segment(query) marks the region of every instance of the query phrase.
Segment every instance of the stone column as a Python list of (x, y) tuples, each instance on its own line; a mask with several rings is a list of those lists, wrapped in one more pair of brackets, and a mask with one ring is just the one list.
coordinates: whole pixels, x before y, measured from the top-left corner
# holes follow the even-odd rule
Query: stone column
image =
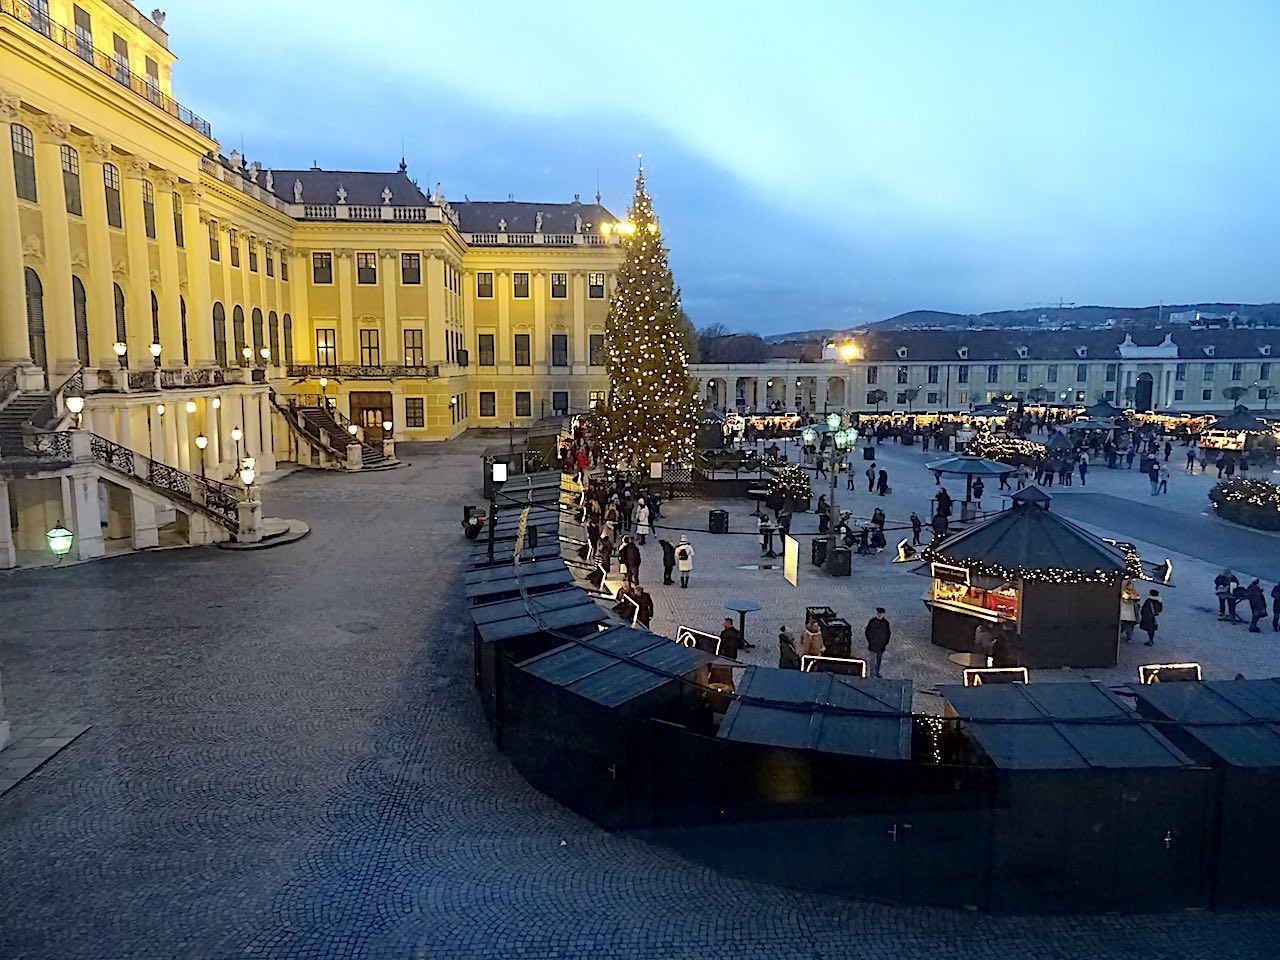
[(307, 364), (315, 364), (315, 349), (314, 334), (309, 315), (310, 251), (303, 249), (289, 248), (286, 255), (290, 257), (290, 301), (294, 340), (294, 363)]
[(259, 474), (275, 469), (275, 452), (272, 428), (273, 426), (271, 404), (267, 392), (259, 390), (254, 396), (258, 419), (261, 450), (259, 457)]
[[(70, 521), (75, 538), (74, 545), (78, 559), (87, 560), (102, 556), (105, 550), (102, 534), (101, 513), (96, 476), (92, 468), (82, 467), (73, 470), (68, 480), (71, 503)], [(79, 465), (92, 460), (89, 446), (90, 436), (80, 431), (72, 433), (72, 448), (73, 458)]]
[(10, 569), (16, 565), (16, 556), (10, 523), (10, 506), (8, 481), (0, 479), (0, 569)]
[[(510, 323), (511, 280), (510, 270), (496, 270), (494, 274), (494, 289), (497, 302), (499, 337), (507, 352), (511, 364), (515, 364), (514, 347), (514, 331)], [(539, 332), (534, 330), (530, 340), (530, 350), (531, 370), (536, 370), (540, 355), (538, 351)]]
[[(21, 223), (15, 193), (15, 180), (11, 142), (0, 143), (0, 218), (0, 364), (7, 365), (14, 362), (30, 362), (30, 348), (27, 329)], [(0, 90), (0, 127), (8, 136), (10, 124), (18, 121), (20, 101), (16, 94)]]
[(336, 277), (339, 295), (338, 352), (337, 363), (357, 363), (359, 358), (356, 340), (353, 305), (353, 250), (346, 248), (341, 248), (334, 251), (336, 262)]
[(164, 418), (159, 412), (156, 404), (148, 404), (145, 408), (149, 422), (149, 443), (147, 455), (153, 460), (166, 463), (164, 439)]
[(143, 194), (142, 181), (147, 177), (149, 166), (141, 157), (131, 156), (125, 161), (122, 180), (122, 199), (128, 266), (128, 283), (126, 297), (128, 324), (128, 355), (131, 369), (142, 370), (153, 362), (148, 349), (152, 341), (151, 314), (151, 285), (148, 240), (144, 228)]
[(191, 450), (192, 446), (190, 428), (190, 419), (199, 415), (197, 411), (189, 414), (186, 409), (186, 401), (180, 401), (175, 411), (176, 445), (177, 458), (175, 462), (178, 467), (184, 471), (191, 472)]
[(178, 421), (186, 416), (185, 410), (182, 406), (182, 401), (165, 404), (165, 415), (160, 419), (164, 437), (164, 449), (163, 462), (170, 466), (179, 466), (177, 427)]
[(116, 342), (113, 283), (114, 273), (104, 187), (104, 166), (111, 154), (111, 144), (103, 138), (95, 137), (81, 151), (81, 190), (87, 241), (89, 275), (86, 290), (90, 345), (95, 354), (91, 359), (99, 368), (116, 369), (118, 363), (111, 346)]
[[(163, 348), (162, 361), (165, 368), (183, 367), (183, 349), (181, 323), (180, 282), (178, 259), (179, 251), (173, 214), (173, 196), (177, 186), (177, 177), (165, 170), (155, 176), (155, 200), (159, 263), (159, 289), (157, 293), (160, 311), (160, 342)], [(196, 317), (188, 310), (189, 331)]]
[[(37, 189), (42, 217), (44, 264), (42, 279), (48, 370), (62, 372), (74, 371), (78, 366), (72, 291), (69, 231), (62, 174), (61, 147), (69, 136), (70, 123), (62, 117), (47, 116), (35, 125)], [(50, 386), (56, 386), (51, 377)]]
[(189, 232), (185, 249), (187, 264), (187, 307), (189, 350), (192, 365), (208, 367), (216, 366), (212, 326), (212, 304), (210, 292), (210, 272), (208, 220), (200, 211), (199, 202), (203, 189), (195, 184), (181, 186), (184, 228)]
[(384, 316), (381, 331), (381, 363), (398, 365), (406, 363), (399, 323), (397, 300), (399, 253), (395, 250), (384, 249), (379, 251), (382, 274), (383, 304)]
[(221, 476), (217, 466), (221, 463), (223, 446), (218, 423), (218, 411), (214, 406), (214, 397), (205, 397), (204, 402), (205, 412), (205, 427), (203, 432), (209, 441), (204, 454), (206, 470), (214, 476)]
[[(430, 303), (441, 305), (447, 315), (461, 313), (461, 319), (464, 329), (474, 331), (476, 327), (474, 305), (474, 272), (458, 270), (464, 293), (460, 297), (445, 287), (445, 271), (457, 268), (445, 260), (440, 263), (439, 271), (432, 270), (433, 282)], [(428, 323), (429, 349), (428, 361), (444, 358), (443, 320)], [(510, 338), (510, 332), (499, 330), (495, 345), (495, 365), (504, 365), (509, 368), (512, 362), (513, 345)], [(438, 294), (434, 278), (438, 275), (439, 281)]]
[(240, 396), (241, 423), (244, 434), (243, 442), (244, 448), (244, 456), (260, 459), (262, 454), (262, 444), (256, 395), (248, 393)]
[(158, 526), (155, 505), (150, 501), (136, 494), (131, 494), (132, 532), (133, 549), (153, 548), (159, 546), (158, 533)]
[[(586, 355), (588, 336), (585, 317), (586, 299), (587, 290), (585, 273), (576, 271), (570, 274), (570, 293), (572, 306), (573, 330), (574, 341), (581, 344), (582, 359), (577, 362), (586, 363), (589, 359)], [(574, 351), (574, 356), (579, 357), (579, 348), (575, 346)]]
[[(536, 347), (537, 352), (550, 371), (550, 332), (547, 328), (546, 311), (547, 284), (545, 271), (534, 271), (530, 277), (530, 294), (533, 299), (533, 307), (535, 340), (540, 341)], [(573, 364), (577, 349), (577, 336), (571, 338), (570, 350), (568, 358), (570, 364)]]

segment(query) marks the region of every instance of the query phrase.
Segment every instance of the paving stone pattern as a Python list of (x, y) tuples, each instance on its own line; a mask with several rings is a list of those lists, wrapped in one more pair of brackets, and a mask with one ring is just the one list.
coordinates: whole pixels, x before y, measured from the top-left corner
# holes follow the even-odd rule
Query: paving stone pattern
[(1273, 957), (1280, 927), (1275, 915), (996, 919), (966, 913), (899, 908), (803, 895), (719, 876), (656, 847), (601, 832), (529, 788), (489, 742), (471, 683), (469, 632), (462, 600), (460, 505), (475, 501), (480, 441), (409, 453), (410, 467), (367, 477), (298, 473), (266, 489), (272, 511), (310, 523), (311, 537), (279, 550), (240, 554), (205, 548), (0, 576), (0, 629), (10, 718), (17, 724), (91, 727), (0, 798), (0, 957), (102, 960), (160, 958), (652, 958), (994, 958)]

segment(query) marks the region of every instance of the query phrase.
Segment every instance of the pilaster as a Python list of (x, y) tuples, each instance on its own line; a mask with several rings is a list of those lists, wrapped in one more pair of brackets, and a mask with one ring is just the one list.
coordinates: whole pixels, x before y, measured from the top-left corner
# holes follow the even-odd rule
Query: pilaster
[(381, 336), (381, 358), (383, 363), (401, 364), (405, 362), (405, 356), (398, 315), (397, 290), (399, 279), (399, 254), (397, 250), (383, 249), (379, 251), (383, 294), (383, 320)]
[(115, 282), (104, 188), (104, 165), (111, 157), (111, 144), (103, 138), (94, 137), (81, 150), (81, 192), (86, 230), (89, 276), (86, 289), (89, 337), (93, 363), (100, 368), (115, 369), (117, 362), (111, 347), (116, 340), (113, 287)]
[(44, 262), (41, 277), (43, 290), (47, 364), (49, 371), (68, 372), (79, 367), (74, 326), (69, 231), (62, 174), (61, 147), (71, 133), (68, 120), (50, 115), (33, 125), (36, 141), (37, 192), (42, 217)]
[[(189, 235), (185, 249), (187, 261), (187, 291), (189, 354), (194, 366), (216, 366), (212, 327), (212, 305), (210, 291), (210, 270), (208, 228), (208, 219), (198, 206), (203, 190), (197, 185), (184, 185), (180, 190), (183, 206), (183, 219)], [(189, 236), (193, 232), (197, 235), (193, 238)]]
[(353, 251), (348, 248), (341, 248), (334, 251), (339, 296), (338, 363), (357, 363), (359, 358), (356, 339), (353, 305)]
[(151, 317), (151, 287), (148, 242), (144, 228), (144, 216), (142, 182), (148, 171), (147, 161), (132, 155), (124, 162), (122, 173), (122, 202), (127, 254), (128, 283), (126, 296), (128, 357), (132, 369), (144, 369), (151, 361), (149, 347), (152, 340)]
[[(181, 298), (177, 238), (172, 206), (178, 178), (165, 170), (155, 177), (155, 198), (159, 262), (159, 289), (157, 293), (160, 310), (160, 342), (163, 348), (162, 359), (164, 366), (171, 368), (182, 366), (183, 350), (181, 322)], [(188, 331), (197, 318), (188, 310)]]
[[(0, 143), (0, 189), (3, 193), (3, 200), (0, 204), (0, 363), (30, 362), (30, 347), (27, 333), (24, 268), (20, 216), (14, 192), (15, 179), (11, 143)], [(8, 125), (19, 120), (20, 100), (16, 94), (0, 90), (0, 125), (8, 135)]]

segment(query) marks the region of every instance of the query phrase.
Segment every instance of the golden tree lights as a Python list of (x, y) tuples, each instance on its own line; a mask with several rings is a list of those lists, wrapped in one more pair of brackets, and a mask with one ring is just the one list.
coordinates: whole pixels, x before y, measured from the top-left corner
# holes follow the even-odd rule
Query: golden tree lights
[(700, 412), (694, 388), (688, 374), (688, 357), (680, 324), (679, 292), (675, 286), (641, 166), (628, 222), (602, 226), (602, 231), (620, 235), (624, 254), (606, 321), (606, 367), (612, 384), (608, 399), (591, 414), (592, 432), (602, 447), (606, 460), (636, 469), (653, 462), (688, 462), (692, 457)]

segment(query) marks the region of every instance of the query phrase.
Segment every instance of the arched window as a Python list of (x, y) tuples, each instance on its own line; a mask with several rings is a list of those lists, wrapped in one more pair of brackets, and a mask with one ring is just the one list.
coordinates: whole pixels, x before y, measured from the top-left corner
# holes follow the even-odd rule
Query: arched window
[(150, 181), (143, 179), (142, 184), (142, 190), (144, 221), (146, 236), (151, 239), (156, 239), (155, 200), (154, 188)]
[(224, 369), (227, 365), (227, 347), (225, 323), (225, 311), (223, 305), (219, 302), (215, 302), (213, 306), (213, 337), (215, 357), (218, 366)]
[(16, 193), (19, 198), (33, 202), (37, 201), (34, 148), (34, 142), (31, 130), (22, 124), (11, 124), (11, 137)]
[(180, 325), (182, 344), (182, 354), (184, 367), (189, 365), (189, 345), (187, 325), (187, 315), (185, 299), (180, 296)]
[(24, 268), (25, 281), (26, 305), (30, 353), (33, 363), (40, 368), (46, 368), (47, 362), (42, 284), (34, 269), (28, 267)]
[(284, 361), (285, 365), (293, 365), (293, 337), (292, 322), (290, 314), (286, 313), (283, 317), (283, 339)]
[(150, 295), (151, 305), (151, 328), (152, 336), (151, 343), (160, 343), (160, 328), (159, 307), (157, 298), (153, 290)]
[(185, 235), (183, 213), (183, 203), (181, 194), (174, 192), (172, 196), (174, 228), (175, 232), (176, 244), (179, 248), (185, 248)]
[(112, 164), (106, 162), (103, 166), (104, 185), (107, 213), (107, 219), (110, 226), (118, 228), (122, 228), (121, 197), (121, 182), (118, 169)]
[(68, 144), (63, 144), (60, 148), (65, 200), (67, 212), (77, 216), (82, 215), (79, 163), (77, 151)]
[(116, 340), (127, 344), (127, 330), (125, 297), (122, 289), (119, 284), (114, 284), (114, 296)]
[(246, 345), (245, 336), (245, 320), (242, 308), (238, 305), (233, 308), (233, 336), (235, 355), (238, 365), (248, 366), (243, 357), (243, 350)]
[(87, 300), (85, 288), (79, 277), (73, 275), (72, 280), (74, 320), (78, 359), (82, 366), (91, 366), (91, 355), (87, 314)]
[(279, 320), (275, 311), (271, 311), (268, 316), (268, 344), (270, 352), (270, 363), (279, 365), (283, 361), (280, 354), (279, 333)]
[(265, 366), (265, 362), (260, 353), (265, 346), (264, 335), (263, 314), (259, 308), (254, 308), (251, 315), (252, 321), (253, 353), (253, 364), (259, 366)]

